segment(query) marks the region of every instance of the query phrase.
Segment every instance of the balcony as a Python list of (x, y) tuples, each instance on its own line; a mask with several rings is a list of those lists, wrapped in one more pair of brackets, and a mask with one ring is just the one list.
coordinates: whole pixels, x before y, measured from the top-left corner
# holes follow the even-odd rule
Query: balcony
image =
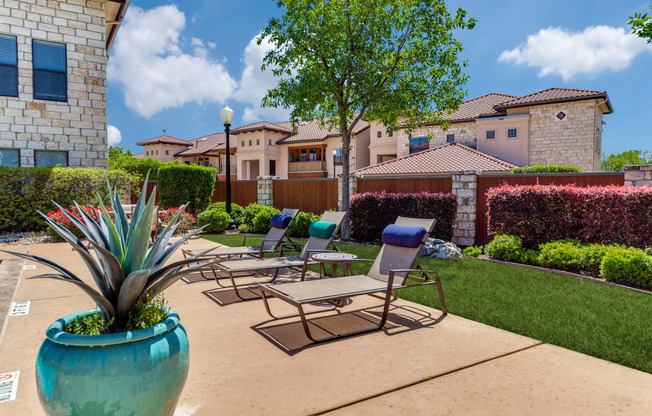
[(305, 162), (289, 162), (288, 172), (322, 172), (326, 171), (326, 161), (307, 161)]

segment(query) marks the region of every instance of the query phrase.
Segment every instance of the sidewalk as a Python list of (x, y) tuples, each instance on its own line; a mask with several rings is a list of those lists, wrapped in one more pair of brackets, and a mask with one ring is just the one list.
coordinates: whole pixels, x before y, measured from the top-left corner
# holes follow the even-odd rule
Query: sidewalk
[[(318, 345), (308, 343), (299, 322), (293, 320), (271, 321), (260, 301), (238, 302), (230, 290), (218, 289), (214, 281), (192, 275), (187, 281), (179, 281), (165, 292), (168, 304), (180, 314), (190, 340), (191, 365), (190, 374), (179, 404), (177, 415), (299, 415), (330, 412), (343, 415), (452, 414), (605, 414), (649, 415), (652, 411), (652, 375), (603, 361), (452, 315), (442, 318), (440, 311), (401, 300), (394, 302), (386, 330)], [(9, 317), (4, 339), (0, 345), (0, 373), (20, 370), (20, 382), (16, 401), (0, 403), (0, 414), (42, 414), (36, 395), (34, 368), (37, 352), (49, 323), (66, 314), (93, 307), (92, 301), (72, 285), (50, 280), (24, 280), (29, 276), (45, 273), (46, 267), (38, 265), (36, 270), (24, 270), (15, 301), (32, 300), (29, 316)], [(359, 296), (336, 316), (317, 318), (312, 324), (316, 331), (342, 332), (370, 324), (370, 317), (377, 316), (381, 308), (361, 310), (378, 304), (378, 299)], [(83, 261), (64, 244), (32, 245), (31, 253), (61, 262), (74, 273), (85, 276)], [(206, 247), (206, 240), (193, 240), (188, 248)], [(272, 307), (291, 312), (287, 305), (272, 301)], [(0, 252), (0, 259), (8, 258)]]

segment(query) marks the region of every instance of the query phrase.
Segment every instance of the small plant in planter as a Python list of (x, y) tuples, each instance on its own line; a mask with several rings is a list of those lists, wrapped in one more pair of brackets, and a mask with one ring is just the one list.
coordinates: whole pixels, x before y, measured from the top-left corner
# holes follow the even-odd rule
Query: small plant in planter
[[(151, 415), (172, 415), (188, 374), (188, 341), (185, 330), (176, 313), (163, 305), (158, 295), (184, 275), (200, 269), (209, 263), (198, 255), (184, 260), (166, 264), (175, 251), (199, 229), (168, 246), (169, 241), (177, 229), (185, 206), (180, 207), (177, 213), (167, 224), (151, 248), (149, 242), (155, 207), (155, 189), (147, 203), (147, 179), (129, 224), (121, 205), (117, 189), (109, 192), (114, 219), (100, 199), (98, 220), (93, 219), (89, 213), (77, 206), (79, 218), (57, 205), (71, 223), (75, 225), (89, 242), (92, 248), (86, 248), (80, 239), (59, 223), (41, 214), (56, 233), (73, 247), (84, 261), (97, 288), (91, 286), (62, 266), (40, 257), (5, 251), (10, 254), (48, 266), (55, 272), (32, 277), (56, 279), (76, 285), (91, 297), (99, 309), (81, 312), (59, 319), (49, 327), (38, 355), (36, 369), (38, 395), (44, 410), (50, 415), (146, 414)], [(100, 335), (80, 335), (66, 331), (86, 333), (91, 331)], [(145, 321), (151, 321), (153, 326), (142, 328)]]

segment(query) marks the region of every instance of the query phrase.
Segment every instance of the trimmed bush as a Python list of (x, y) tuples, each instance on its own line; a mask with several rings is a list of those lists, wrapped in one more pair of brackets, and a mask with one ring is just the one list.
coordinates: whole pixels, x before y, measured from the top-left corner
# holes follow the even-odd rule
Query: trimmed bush
[(652, 245), (652, 188), (644, 187), (587, 187), (583, 188), (572, 185), (559, 186), (555, 185), (511, 186), (506, 185), (488, 190), (488, 226), (491, 235), (506, 234), (519, 236), (526, 248), (534, 248), (551, 241), (567, 239), (576, 239), (585, 244), (620, 244), (642, 248)]
[(527, 174), (550, 173), (582, 173), (584, 169), (577, 167), (572, 166), (554, 165), (534, 165), (530, 166), (522, 167), (515, 168), (511, 170), (511, 174)]
[(453, 194), (433, 193), (399, 193), (395, 194), (382, 192), (371, 192), (362, 194), (354, 194), (351, 200), (350, 213), (351, 235), (352, 239), (365, 242), (377, 242), (381, 240), (382, 232), (386, 226), (394, 223), (398, 216), (433, 219), (437, 220), (432, 237), (448, 241), (452, 238), (457, 209), (457, 199)]
[[(243, 223), (244, 213), (244, 208), (238, 204), (232, 203), (231, 206), (231, 216), (235, 224), (239, 227)], [(215, 210), (223, 212), (226, 212), (226, 202), (217, 202), (208, 206), (207, 210)]]
[(194, 215), (205, 210), (210, 204), (215, 185), (216, 169), (194, 165), (165, 165), (160, 168), (158, 172), (158, 187), (160, 198), (160, 204), (162, 208), (177, 207), (189, 202), (189, 204), (186, 210)]
[(36, 168), (28, 168), (20, 167), (16, 168), (0, 167), (0, 233), (11, 232), (40, 231), (47, 229), (45, 221), (39, 216), (38, 211), (46, 213), (56, 209), (52, 201), (56, 201), (63, 207), (71, 206), (75, 200), (81, 205), (97, 204), (97, 193), (101, 196), (104, 202), (108, 203), (107, 179), (112, 187), (117, 186), (120, 192), (126, 192), (131, 189), (137, 190), (138, 177), (120, 170), (111, 171), (97, 168), (66, 168), (58, 167)]
[(521, 262), (524, 250), (522, 246), (520, 238), (516, 236), (502, 235), (497, 235), (490, 243), (485, 246), (485, 252), (493, 259), (511, 262)]
[(151, 180), (156, 180), (160, 168), (164, 166), (178, 166), (176, 161), (166, 163), (150, 158), (143, 159), (127, 156), (113, 159), (109, 158), (109, 170), (122, 170), (137, 176), (142, 180), (144, 180), (148, 172)]
[(252, 228), (249, 230), (258, 234), (264, 234), (268, 232), (271, 228), (270, 223), (271, 218), (275, 215), (281, 213), (281, 211), (271, 206), (261, 206), (262, 208), (258, 210), (257, 214), (254, 218)]
[(483, 246), (468, 246), (470, 247), (466, 247), (463, 251), (464, 255), (471, 257), (477, 257), (482, 254), (483, 254)]
[(213, 210), (207, 210), (200, 213), (197, 217), (197, 223), (199, 227), (204, 227), (202, 226), (207, 225), (204, 231), (210, 233), (223, 233), (227, 228), (230, 222), (231, 217), (225, 211)]
[(243, 214), (243, 224), (246, 225), (250, 232), (254, 227), (253, 223), (256, 216), (260, 211), (264, 209), (265, 205), (260, 205), (256, 203), (251, 203), (245, 207)]
[(557, 241), (541, 245), (541, 249), (538, 260), (541, 265), (549, 268), (568, 271), (577, 273), (581, 271), (583, 267), (582, 266), (583, 252), (581, 247), (576, 243), (568, 241)]
[(288, 230), (288, 236), (292, 237), (301, 238), (308, 238), (309, 236), (308, 230), (311, 223), (319, 220), (321, 216), (306, 212), (300, 212), (295, 219), (293, 223)]
[(652, 288), (652, 258), (641, 249), (629, 247), (619, 247), (611, 249), (607, 252), (602, 261), (600, 269), (601, 276), (610, 281), (623, 284), (643, 287), (646, 288)]

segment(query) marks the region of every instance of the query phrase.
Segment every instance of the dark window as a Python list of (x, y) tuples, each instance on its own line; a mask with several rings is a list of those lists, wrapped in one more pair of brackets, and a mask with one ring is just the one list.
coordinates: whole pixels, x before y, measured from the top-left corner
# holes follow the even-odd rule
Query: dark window
[(289, 162), (295, 162), (295, 153), (290, 153), (289, 156)]
[(410, 152), (411, 153), (415, 153), (420, 152), (429, 148), (429, 141), (428, 137), (419, 137), (415, 138), (410, 138), (409, 142)]
[(269, 138), (268, 143), (271, 147), (272, 143), (272, 140), (270, 139)]
[(45, 167), (59, 165), (63, 167), (68, 167), (68, 152), (62, 151), (55, 151), (35, 150), (35, 167)]
[(0, 34), (0, 96), (18, 96), (18, 78), (17, 55), (17, 38), (14, 36)]
[(334, 165), (342, 165), (342, 148), (336, 148), (335, 150), (334, 161)]
[(378, 131), (377, 134), (377, 138), (381, 138), (382, 136), (382, 135), (381, 131)]
[(490, 140), (491, 139), (495, 139), (495, 130), (488, 130), (486, 133), (486, 139)]
[(15, 149), (0, 149), (0, 166), (13, 167), (20, 167), (20, 157), (19, 150)]
[(515, 128), (511, 128), (513, 129), (508, 129), (508, 138), (516, 138), (517, 136), (517, 129)]
[(55, 101), (67, 101), (66, 45), (57, 43), (33, 40), (33, 82), (34, 98)]
[(249, 140), (249, 144), (248, 142), (249, 146), (252, 146), (252, 140)]
[(260, 140), (258, 139), (257, 138), (256, 143), (257, 146), (260, 145)]
[(274, 176), (276, 176), (276, 161), (274, 160), (270, 160), (269, 163), (269, 175)]
[(451, 143), (455, 142), (455, 134), (447, 134), (446, 139), (447, 143)]
[(241, 143), (242, 148), (243, 147), (245, 146), (245, 142), (243, 140)]
[(166, 152), (166, 155), (169, 155), (169, 150), (164, 151)]

